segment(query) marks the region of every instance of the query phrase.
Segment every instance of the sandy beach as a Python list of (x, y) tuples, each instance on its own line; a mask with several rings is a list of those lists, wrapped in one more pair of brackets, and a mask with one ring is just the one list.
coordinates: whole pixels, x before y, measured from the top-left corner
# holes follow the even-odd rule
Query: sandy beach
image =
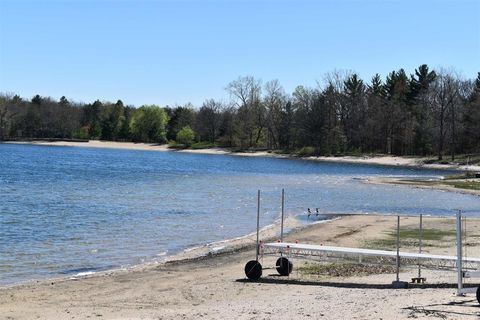
[[(409, 318), (428, 319), (477, 319), (480, 315), (480, 307), (474, 295), (456, 297), (456, 276), (455, 272), (424, 270), (423, 275), (428, 279), (424, 285), (415, 285), (408, 289), (393, 289), (390, 284), (395, 278), (392, 265), (386, 265), (387, 269), (367, 268), (365, 273), (357, 270), (324, 275), (308, 272), (311, 263), (304, 260), (294, 259), (294, 272), (288, 277), (279, 277), (274, 268), (276, 257), (261, 257), (264, 275), (259, 282), (247, 281), (243, 270), (246, 262), (254, 258), (255, 235), (251, 234), (234, 240), (215, 243), (183, 252), (160, 263), (138, 266), (123, 270), (108, 271), (85, 276), (36, 281), (0, 289), (0, 319), (267, 319), (405, 319)], [(294, 218), (287, 218), (286, 227), (293, 230), (286, 237), (285, 241), (329, 245), (372, 248), (391, 243), (396, 217), (348, 216), (302, 228)], [(428, 218), (424, 227), (443, 232), (440, 240), (427, 243), (426, 251), (431, 253), (455, 255), (454, 226), (452, 219)], [(170, 152), (166, 145), (94, 141), (86, 142), (27, 142), (38, 145), (126, 149)], [(374, 164), (396, 166), (420, 166), (419, 158), (377, 157), (315, 157), (308, 160)], [(231, 154), (241, 156), (262, 156), (289, 157), (266, 152), (246, 153), (232, 153), (222, 149), (212, 149), (174, 151), (209, 154)], [(480, 236), (471, 230), (467, 242), (469, 256), (480, 257)], [(279, 232), (277, 224), (262, 230), (261, 239), (265, 241), (277, 241)], [(400, 279), (408, 281), (417, 274), (416, 268), (401, 269)], [(418, 218), (405, 218), (401, 222), (403, 228), (415, 230)], [(447, 169), (479, 170), (478, 166), (456, 167), (442, 165), (424, 166)], [(480, 219), (469, 219), (468, 230), (480, 228)], [(402, 250), (416, 252), (417, 248), (409, 242), (403, 244)], [(371, 183), (392, 183), (377, 179)], [(326, 268), (337, 267), (324, 261)]]
[[(396, 178), (382, 177), (370, 177), (364, 182), (375, 184), (388, 184), (401, 185), (408, 186), (413, 188), (430, 189), (442, 190), (446, 191), (466, 194), (470, 194), (480, 196), (480, 190), (459, 188), (443, 183), (443, 180), (438, 181), (434, 184), (425, 183), (424, 181), (419, 182), (407, 181), (400, 179)], [(469, 181), (473, 181), (478, 182), (480, 179), (468, 179)]]
[[(245, 263), (255, 257), (251, 245), (242, 249), (236, 248), (220, 253), (197, 258), (139, 267), (121, 271), (109, 272), (84, 277), (43, 281), (0, 289), (0, 314), (3, 319), (158, 319), (389, 319), (417, 318), (422, 319), (476, 319), (480, 314), (479, 305), (474, 296), (457, 297), (455, 272), (423, 271), (428, 283), (408, 289), (391, 289), (391, 283), (396, 277), (393, 273), (362, 275), (348, 272), (339, 276), (325, 276), (302, 273), (302, 267), (308, 263), (303, 260), (294, 259), (294, 270), (289, 277), (279, 277), (273, 268), (275, 257), (260, 257), (265, 270), (262, 279), (257, 282), (246, 280), (243, 270)], [(396, 219), (392, 217), (350, 216), (325, 223), (317, 224), (292, 232), (285, 240), (329, 245), (352, 246), (363, 246), (386, 236), (394, 229)], [(427, 249), (431, 253), (453, 254), (455, 249), (450, 236)], [(450, 231), (454, 229), (453, 220), (432, 218), (425, 221), (425, 227)], [(480, 256), (478, 237), (470, 237), (468, 254)], [(416, 275), (417, 269), (402, 268), (400, 278), (407, 281)], [(417, 226), (418, 218), (402, 218), (401, 225), (407, 228)], [(468, 229), (473, 230), (480, 226), (480, 220), (470, 220)], [(248, 240), (253, 243), (253, 234)]]

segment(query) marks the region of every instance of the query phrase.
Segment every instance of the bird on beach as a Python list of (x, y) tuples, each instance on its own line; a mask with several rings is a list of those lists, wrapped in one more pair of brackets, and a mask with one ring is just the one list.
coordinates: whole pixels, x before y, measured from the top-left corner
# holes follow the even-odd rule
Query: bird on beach
[(311, 212), (310, 208), (307, 208), (307, 218), (309, 218), (311, 214)]
[(316, 208), (316, 215), (318, 218), (319, 212), (319, 208)]

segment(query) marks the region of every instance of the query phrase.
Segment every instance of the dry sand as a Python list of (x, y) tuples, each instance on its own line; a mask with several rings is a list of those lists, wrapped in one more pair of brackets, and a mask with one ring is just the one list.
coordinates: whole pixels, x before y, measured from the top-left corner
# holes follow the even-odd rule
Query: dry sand
[[(260, 282), (246, 281), (243, 269), (246, 262), (254, 257), (254, 234), (230, 242), (220, 242), (185, 252), (162, 264), (139, 266), (125, 270), (101, 273), (85, 277), (34, 282), (0, 289), (0, 319), (234, 319), (404, 319), (408, 318), (429, 319), (477, 319), (480, 315), (480, 307), (474, 296), (456, 297), (456, 273), (440, 271), (424, 271), (428, 284), (409, 289), (392, 289), (390, 283), (396, 278), (394, 274), (351, 275), (338, 277), (308, 275), (295, 271), (288, 277), (278, 277), (274, 269), (266, 269)], [(286, 240), (304, 243), (361, 247), (393, 230), (396, 219), (388, 217), (352, 216), (294, 231), (287, 236)], [(39, 145), (73, 146), (161, 151), (170, 151), (165, 145), (94, 141), (86, 143), (72, 142), (34, 142)], [(377, 157), (373, 158), (358, 157), (312, 158), (312, 160), (404, 166), (419, 166), (418, 158)], [(454, 240), (449, 238), (426, 248), (433, 253), (455, 255)], [(454, 229), (452, 222), (437, 218), (426, 221), (426, 228)], [(470, 256), (480, 256), (479, 236), (473, 233), (469, 239), (468, 252)], [(232, 154), (222, 149), (186, 150), (182, 152), (217, 154)], [(275, 240), (278, 232), (270, 227), (262, 231), (262, 239)], [(407, 280), (416, 275), (416, 269), (402, 269), (401, 280)], [(285, 157), (264, 152), (234, 154), (245, 156), (266, 156)], [(264, 267), (274, 266), (275, 258), (266, 257), (261, 260)], [(402, 225), (416, 225), (417, 220), (413, 218), (402, 218)], [(474, 219), (468, 224), (471, 230), (480, 227), (480, 221)], [(294, 271), (306, 263), (302, 260), (294, 260)], [(289, 219), (286, 227), (297, 228), (296, 220)], [(454, 169), (480, 170), (478, 167), (454, 167)], [(428, 167), (445, 168), (453, 167), (435, 165)], [(415, 252), (415, 247), (404, 250)]]
[[(455, 296), (455, 273), (424, 271), (428, 284), (411, 289), (392, 289), (390, 283), (395, 278), (394, 274), (384, 274), (363, 276), (321, 277), (306, 275), (294, 270), (290, 277), (278, 277), (274, 269), (266, 269), (260, 282), (246, 281), (243, 269), (246, 262), (255, 256), (252, 247), (197, 259), (134, 268), (126, 271), (109, 272), (82, 278), (41, 281), (0, 290), (0, 318), (5, 319), (221, 319), (405, 319), (409, 318), (428, 319), (476, 319), (480, 314), (479, 305), (473, 295), (462, 297)], [(361, 246), (378, 237), (383, 237), (395, 227), (395, 217), (351, 216), (321, 224), (316, 224), (289, 234), (286, 240), (329, 245)], [(433, 218), (425, 220), (425, 228), (454, 229), (453, 220)], [(453, 241), (448, 238), (440, 243), (439, 248), (427, 247), (430, 252), (454, 254)], [(473, 256), (479, 249), (478, 237), (472, 237), (469, 241), (469, 255)], [(416, 275), (416, 269), (404, 269), (401, 274), (401, 280), (407, 280)], [(417, 218), (402, 218), (402, 226), (417, 226)], [(274, 266), (275, 259), (266, 257), (261, 260), (265, 267)], [(471, 220), (468, 225), (470, 230), (480, 227), (480, 222)], [(295, 270), (306, 262), (300, 260), (293, 260)], [(248, 240), (253, 243), (253, 234)]]

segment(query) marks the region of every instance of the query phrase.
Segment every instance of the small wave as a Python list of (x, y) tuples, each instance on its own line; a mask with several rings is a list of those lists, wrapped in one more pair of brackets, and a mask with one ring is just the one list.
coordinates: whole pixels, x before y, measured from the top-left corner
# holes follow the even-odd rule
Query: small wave
[(210, 253), (215, 254), (223, 252), (225, 250), (225, 246), (222, 246), (218, 247), (214, 247), (209, 250)]
[(93, 271), (89, 271), (85, 272), (81, 272), (74, 275), (74, 277), (81, 277), (95, 274), (95, 272)]
[(59, 274), (68, 275), (72, 275), (76, 276), (94, 273), (101, 271), (104, 271), (113, 269), (116, 267), (113, 265), (108, 265), (110, 266), (98, 267), (85, 267), (69, 269), (64, 270), (60, 272), (58, 272)]

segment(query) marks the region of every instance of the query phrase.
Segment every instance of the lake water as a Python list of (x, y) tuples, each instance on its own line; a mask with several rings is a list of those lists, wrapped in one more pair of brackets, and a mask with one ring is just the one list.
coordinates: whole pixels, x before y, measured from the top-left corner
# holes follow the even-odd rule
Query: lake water
[(270, 224), (279, 217), (281, 188), (286, 189), (286, 213), (294, 215), (305, 213), (307, 207), (319, 207), (321, 212), (353, 212), (449, 215), (459, 208), (470, 214), (480, 215), (480, 197), (447, 192), (396, 186), (372, 185), (363, 183), (361, 179), (370, 176), (437, 177), (448, 173), (444, 171), (314, 162), (310, 161), (264, 158), (189, 154), (183, 153), (0, 144), (0, 286), (29, 280), (123, 267), (156, 260), (188, 248), (220, 240), (241, 236), (254, 231), (256, 222), (256, 189), (262, 189), (261, 225)]

